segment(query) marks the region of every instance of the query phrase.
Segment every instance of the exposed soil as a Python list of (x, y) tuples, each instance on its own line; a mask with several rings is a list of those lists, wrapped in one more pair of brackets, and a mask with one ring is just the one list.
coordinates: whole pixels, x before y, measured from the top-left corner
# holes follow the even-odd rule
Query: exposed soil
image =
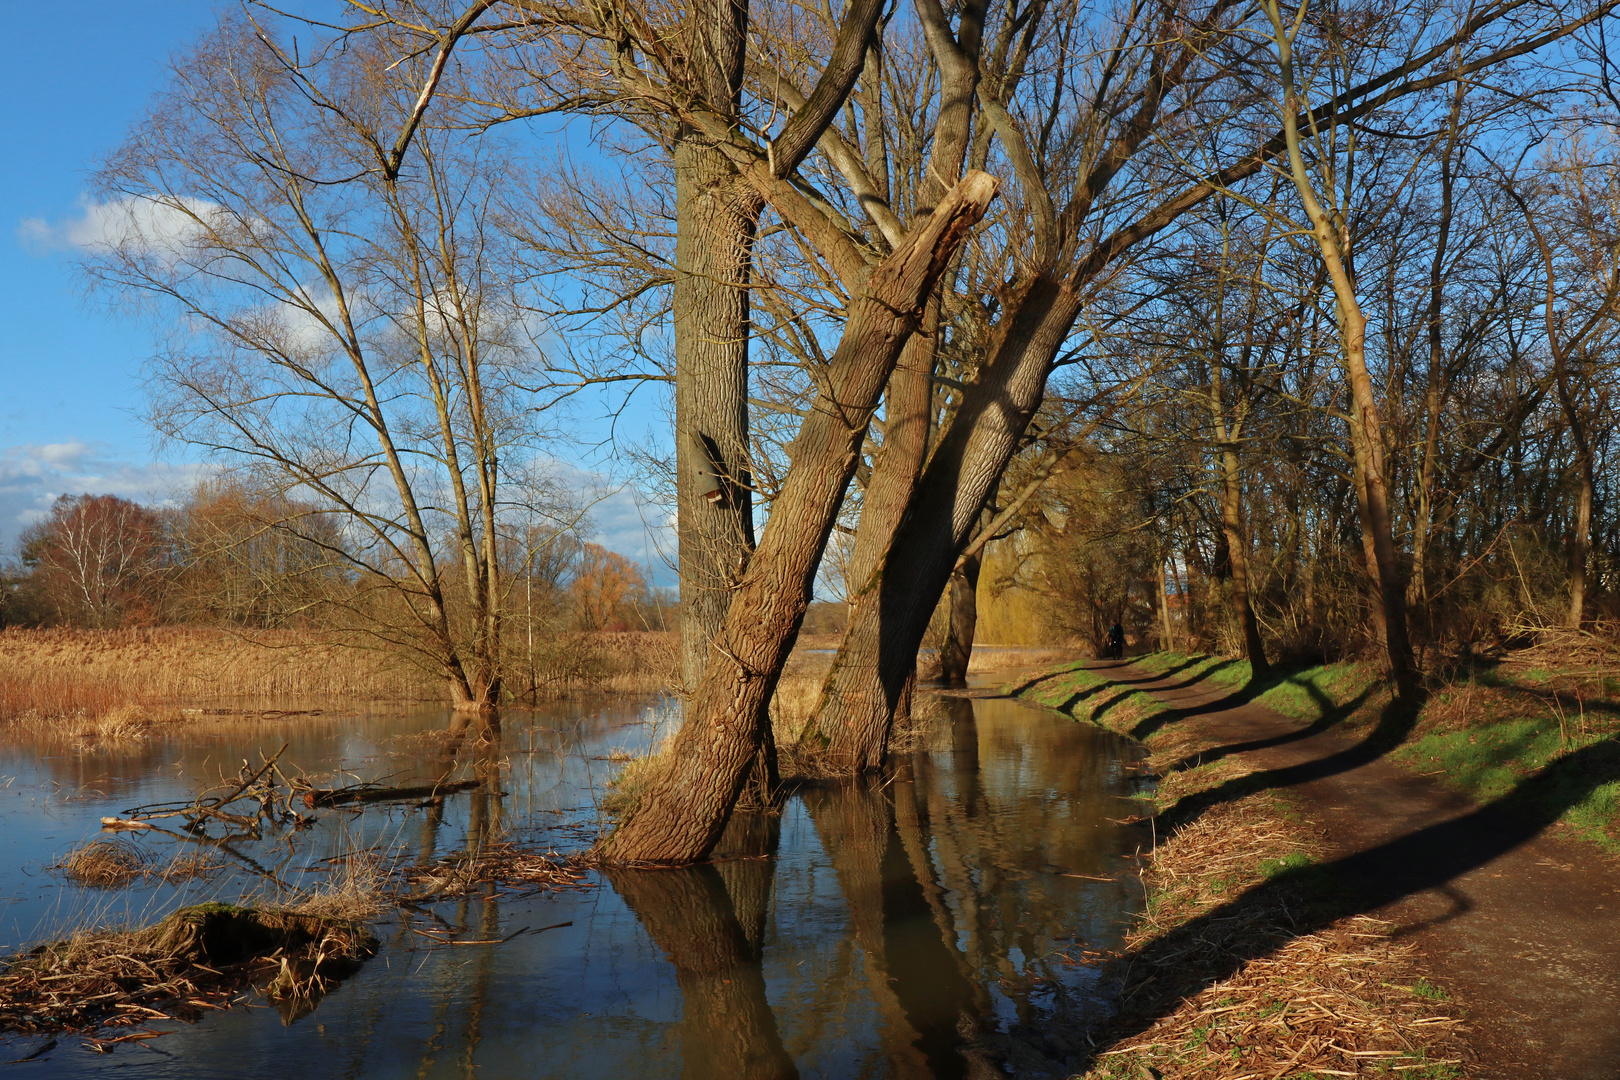
[(1484, 807), (1385, 760), (1387, 730), (1357, 741), (1324, 723), (1306, 724), (1245, 701), (1243, 694), (1185, 675), (1156, 676), (1119, 661), (1087, 665), (1126, 687), (1149, 691), (1175, 709), (1145, 722), (1155, 728), (1173, 724), (1212, 748), (1201, 757), (1237, 756), (1262, 771), (1243, 785), (1290, 792), (1302, 812), (1323, 829), (1338, 858), (1327, 867), (1344, 906), (1390, 920), (1419, 948), (1422, 967), (1468, 1011), (1468, 1041), (1477, 1057), (1468, 1072), (1486, 1080), (1617, 1080), (1620, 1076), (1620, 862), (1575, 839), (1567, 839), (1511, 797)]

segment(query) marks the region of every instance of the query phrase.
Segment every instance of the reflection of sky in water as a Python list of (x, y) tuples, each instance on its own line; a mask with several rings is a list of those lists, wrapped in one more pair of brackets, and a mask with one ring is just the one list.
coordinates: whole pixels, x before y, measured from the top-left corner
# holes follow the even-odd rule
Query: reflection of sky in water
[[(806, 788), (785, 803), (774, 859), (737, 859), (701, 871), (615, 872), (613, 885), (583, 892), (439, 902), (436, 914), (482, 939), (572, 920), (573, 925), (495, 945), (420, 951), (421, 937), (394, 921), (382, 926), (380, 954), (309, 1016), (285, 1028), (273, 1008), (243, 1007), (102, 1058), (64, 1044), (42, 1068), (63, 1077), (137, 1063), (148, 1076), (226, 1076), (259, 1062), (296, 1076), (568, 1076), (964, 1076), (999, 1066), (1024, 1075), (1064, 1074), (1062, 1033), (1097, 1008), (1094, 968), (1062, 962), (1059, 949), (1110, 946), (1139, 888), (1127, 857), (1142, 838), (1109, 820), (1129, 815), (1122, 739), (1004, 700), (964, 702), (885, 786)], [(446, 727), (444, 712), (227, 722), (181, 729), (174, 739), (116, 752), (53, 752), (42, 759), (15, 745), (0, 753), (0, 861), (6, 902), (0, 936), (11, 946), (49, 934), (84, 908), (142, 919), (208, 895), (263, 892), (268, 883), (245, 871), (208, 885), (101, 893), (74, 888), (44, 867), (95, 832), (100, 816), (191, 793), (194, 779), (235, 774), (243, 756), (290, 743), (282, 759), (314, 773), (371, 777), (498, 776), (502, 798), (450, 795), (441, 812), (381, 805), (357, 815), (326, 811), (314, 830), (233, 845), (238, 854), (288, 882), (319, 884), (318, 859), (361, 848), (452, 854), (484, 834), (578, 847), (596, 816), (590, 791), (616, 768), (604, 756), (654, 741), (661, 707), (621, 703), (572, 704), (541, 715), (508, 714), (496, 746), (422, 735)], [(183, 844), (163, 837), (139, 839), (165, 856)]]

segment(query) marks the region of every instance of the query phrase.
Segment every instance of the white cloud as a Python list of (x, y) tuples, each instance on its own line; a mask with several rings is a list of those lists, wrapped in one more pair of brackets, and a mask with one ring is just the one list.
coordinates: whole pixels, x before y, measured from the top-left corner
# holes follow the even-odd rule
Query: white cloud
[(100, 203), (81, 196), (79, 215), (54, 223), (38, 218), (21, 219), (15, 233), (24, 248), (36, 254), (73, 249), (95, 253), (125, 246), (143, 254), (157, 254), (175, 258), (195, 244), (204, 231), (204, 223), (223, 220), (226, 212), (220, 205), (197, 198), (164, 199), (128, 196)]
[(111, 494), (150, 505), (168, 504), (184, 493), (209, 466), (185, 463), (137, 462), (121, 459), (108, 445), (81, 441), (44, 444), (26, 444), (0, 449), (0, 550), (9, 551), (23, 527), (46, 516), (54, 499), (63, 494)]

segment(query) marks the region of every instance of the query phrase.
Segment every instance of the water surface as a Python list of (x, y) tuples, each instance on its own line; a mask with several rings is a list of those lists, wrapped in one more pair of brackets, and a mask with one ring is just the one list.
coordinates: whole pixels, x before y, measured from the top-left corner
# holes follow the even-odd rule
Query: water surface
[[(729, 831), (720, 862), (688, 870), (593, 873), (590, 888), (566, 893), (472, 895), (383, 923), (381, 952), (309, 1015), (289, 1022), (259, 999), (104, 1056), (81, 1049), (70, 1035), (36, 1069), (56, 1078), (130, 1067), (156, 1077), (218, 1077), (273, 1063), (276, 1073), (312, 1077), (900, 1077), (1065, 1076), (1079, 1060), (1079, 1029), (1108, 1005), (1087, 952), (1112, 947), (1140, 894), (1133, 854), (1146, 840), (1131, 824), (1133, 743), (1010, 700), (953, 701), (950, 716), (884, 782), (806, 787), (788, 797), (779, 815), (741, 817)], [(222, 720), (179, 727), (145, 743), (85, 751), (57, 744), (6, 746), (0, 764), (0, 952), (57, 935), (86, 917), (147, 922), (184, 902), (318, 887), (337, 858), (357, 851), (421, 863), (506, 838), (572, 851), (587, 844), (603, 820), (595, 804), (619, 757), (654, 744), (673, 715), (667, 701), (619, 699), (504, 715), (496, 729), (457, 729), (443, 710)], [(480, 778), (485, 787), (424, 805), (379, 804), (360, 811), (323, 811), (315, 827), (206, 846), (231, 868), (210, 882), (109, 891), (78, 888), (49, 868), (73, 846), (99, 834), (98, 819), (146, 803), (185, 797), (286, 744), (281, 760), (335, 784), (359, 779)], [(425, 948), (433, 919), (483, 940), (570, 922), (488, 946)], [(206, 848), (183, 836), (138, 835), (155, 859)]]

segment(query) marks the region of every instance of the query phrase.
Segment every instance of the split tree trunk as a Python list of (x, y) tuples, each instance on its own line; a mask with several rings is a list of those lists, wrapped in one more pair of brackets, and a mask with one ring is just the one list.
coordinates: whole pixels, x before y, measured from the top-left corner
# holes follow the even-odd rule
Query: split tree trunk
[(795, 457), (760, 543), (742, 578), (670, 757), (669, 766), (600, 849), (604, 860), (621, 863), (684, 864), (703, 858), (718, 840), (760, 747), (769, 701), (812, 595), (814, 579), (842, 499), (857, 465), (865, 432), (906, 341), (919, 324), (926, 302), (951, 258), (984, 213), (998, 185), (987, 173), (970, 172), (898, 249), (875, 268), (861, 294), (851, 303), (841, 342), (819, 378), (820, 389), (794, 443)]
[(881, 565), (850, 601), (847, 632), (824, 687), (811, 737), (826, 741), (834, 769), (854, 773), (882, 767), (895, 711), (914, 668), (916, 655), (934, 608), (1039, 403), (1050, 366), (1080, 309), (1076, 293), (1047, 276), (1038, 276), (1029, 282), (991, 344), (990, 359), (978, 382), (966, 388), (961, 405), (920, 478), (912, 504), (891, 541)]

